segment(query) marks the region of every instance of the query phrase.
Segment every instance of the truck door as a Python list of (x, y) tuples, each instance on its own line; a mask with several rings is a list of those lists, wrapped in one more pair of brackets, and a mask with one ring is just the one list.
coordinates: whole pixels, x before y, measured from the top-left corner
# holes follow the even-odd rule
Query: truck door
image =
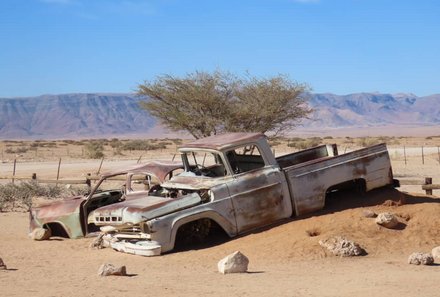
[(256, 145), (252, 145), (238, 148), (227, 152), (226, 156), (229, 162), (230, 169), (234, 178), (228, 183), (228, 187), (235, 213), (236, 219), (237, 229), (239, 233), (258, 227), (267, 225), (291, 215), (292, 209), (284, 173), (280, 171), (279, 167), (275, 165), (266, 165), (266, 164)]

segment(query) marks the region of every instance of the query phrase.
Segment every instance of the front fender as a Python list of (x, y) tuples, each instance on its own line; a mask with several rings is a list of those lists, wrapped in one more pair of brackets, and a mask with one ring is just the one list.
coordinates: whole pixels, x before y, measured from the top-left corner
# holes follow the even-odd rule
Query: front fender
[(234, 222), (230, 222), (222, 215), (210, 209), (202, 209), (189, 213), (178, 213), (155, 219), (149, 222), (151, 229), (151, 239), (159, 242), (162, 247), (162, 252), (170, 251), (174, 248), (177, 232), (180, 227), (188, 223), (201, 219), (210, 219), (219, 225), (225, 232), (228, 236), (233, 237), (237, 235), (237, 231)]

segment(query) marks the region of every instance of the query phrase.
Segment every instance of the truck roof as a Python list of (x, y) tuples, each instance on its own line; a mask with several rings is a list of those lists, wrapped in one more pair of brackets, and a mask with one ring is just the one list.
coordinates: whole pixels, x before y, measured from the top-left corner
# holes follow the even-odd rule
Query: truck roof
[(223, 150), (227, 148), (237, 146), (251, 142), (254, 142), (262, 138), (267, 137), (261, 133), (250, 133), (238, 132), (236, 133), (227, 133), (216, 135), (211, 136), (193, 141), (188, 143), (182, 144), (179, 148), (183, 149), (188, 148), (198, 148), (219, 150)]

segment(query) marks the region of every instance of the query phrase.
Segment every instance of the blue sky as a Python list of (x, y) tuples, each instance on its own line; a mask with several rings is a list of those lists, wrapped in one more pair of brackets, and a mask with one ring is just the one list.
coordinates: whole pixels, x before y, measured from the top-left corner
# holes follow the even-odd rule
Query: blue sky
[(79, 92), (134, 92), (138, 84), (162, 74), (184, 75), (197, 70), (211, 71), (219, 68), (240, 75), (247, 71), (254, 75), (264, 77), (285, 73), (297, 81), (309, 84), (313, 91), (346, 94), (358, 92), (381, 92), (386, 93), (409, 92), (421, 96), (440, 93), (440, 1), (418, 0), (236, 0), (161, 0), (1, 0), (0, 5), (0, 97), (12, 97)]

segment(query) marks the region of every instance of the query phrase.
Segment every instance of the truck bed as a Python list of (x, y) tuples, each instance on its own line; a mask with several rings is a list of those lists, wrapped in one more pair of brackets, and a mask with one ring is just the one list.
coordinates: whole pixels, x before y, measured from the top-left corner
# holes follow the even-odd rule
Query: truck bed
[(323, 145), (308, 149), (286, 155), (281, 156), (276, 158), (276, 160), (282, 169), (296, 165), (305, 163), (326, 158), (337, 155), (337, 148), (335, 144), (329, 145)]
[(285, 173), (290, 189), (291, 197), (295, 210), (296, 216), (321, 209), (325, 206), (325, 199), (327, 191), (330, 187), (350, 181), (364, 180), (367, 191), (387, 185), (393, 184), (391, 166), (387, 149), (385, 144), (381, 144), (336, 156), (324, 156), (313, 158), (302, 163), (294, 162), (288, 167), (282, 167)]

